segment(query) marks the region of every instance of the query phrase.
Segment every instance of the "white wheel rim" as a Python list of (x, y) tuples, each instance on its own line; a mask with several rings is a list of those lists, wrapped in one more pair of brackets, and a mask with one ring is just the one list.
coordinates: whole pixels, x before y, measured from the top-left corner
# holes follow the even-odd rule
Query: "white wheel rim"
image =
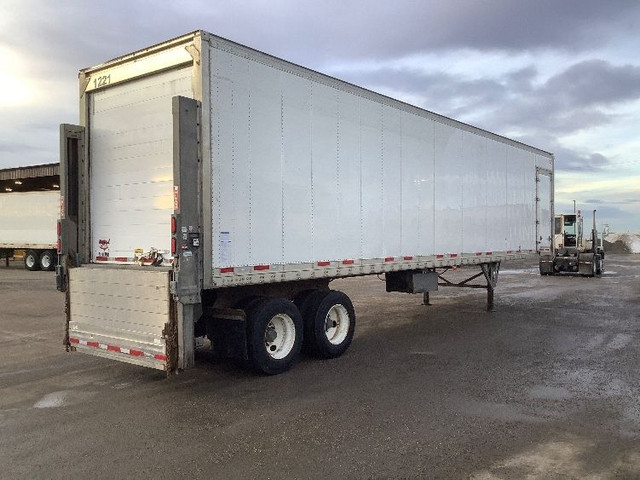
[(49, 268), (51, 264), (51, 258), (47, 255), (46, 255), (42, 257), (41, 262), (43, 268)]
[(291, 317), (285, 314), (278, 314), (271, 319), (266, 328), (264, 337), (265, 349), (270, 357), (277, 360), (287, 357), (294, 347), (296, 338), (296, 330), (295, 325)]
[(348, 334), (350, 325), (350, 318), (347, 309), (341, 304), (332, 305), (325, 318), (324, 327), (326, 337), (329, 342), (334, 345), (338, 345), (345, 341)]
[(32, 255), (28, 255), (26, 259), (26, 265), (30, 268), (34, 266), (36, 262), (34, 257)]

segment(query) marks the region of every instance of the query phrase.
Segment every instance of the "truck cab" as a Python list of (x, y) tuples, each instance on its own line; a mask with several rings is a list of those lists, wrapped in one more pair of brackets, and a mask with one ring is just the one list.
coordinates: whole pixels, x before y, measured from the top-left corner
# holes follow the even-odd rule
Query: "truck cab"
[(598, 246), (595, 213), (593, 211), (593, 229), (589, 238), (585, 238), (583, 225), (585, 220), (579, 209), (576, 213), (568, 214), (559, 214), (554, 216), (554, 228), (553, 251), (552, 255), (545, 255), (540, 258), (540, 274), (545, 275), (551, 275), (559, 273), (578, 273), (585, 276), (593, 276), (601, 274), (604, 268), (604, 252), (602, 247)]
[(584, 248), (583, 227), (583, 218), (580, 212), (576, 214), (561, 214), (555, 216), (554, 246), (555, 250), (576, 249)]

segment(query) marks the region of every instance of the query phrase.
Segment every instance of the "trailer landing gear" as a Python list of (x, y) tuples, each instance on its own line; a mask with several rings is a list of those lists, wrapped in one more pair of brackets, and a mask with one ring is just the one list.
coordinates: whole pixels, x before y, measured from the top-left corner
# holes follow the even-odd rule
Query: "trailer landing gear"
[[(439, 286), (457, 287), (464, 288), (481, 288), (487, 290), (487, 311), (494, 311), (494, 291), (498, 281), (500, 262), (480, 263), (481, 272), (478, 273), (458, 282), (454, 282), (444, 277), (445, 273), (452, 269), (449, 267), (445, 267), (443, 271), (438, 272)], [(474, 280), (484, 275), (486, 281), (486, 285), (471, 283)]]

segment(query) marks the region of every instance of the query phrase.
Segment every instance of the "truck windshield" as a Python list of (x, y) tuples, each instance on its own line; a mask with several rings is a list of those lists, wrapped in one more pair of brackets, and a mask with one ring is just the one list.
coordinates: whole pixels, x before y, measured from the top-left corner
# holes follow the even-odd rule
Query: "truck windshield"
[(568, 215), (564, 217), (564, 233), (566, 234), (570, 234), (575, 235), (576, 233), (576, 216), (574, 215)]

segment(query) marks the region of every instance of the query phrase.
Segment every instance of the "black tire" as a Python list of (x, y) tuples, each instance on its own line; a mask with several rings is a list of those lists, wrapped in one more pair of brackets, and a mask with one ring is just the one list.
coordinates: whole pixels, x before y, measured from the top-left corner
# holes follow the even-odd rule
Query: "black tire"
[(25, 268), (30, 271), (35, 271), (40, 270), (40, 256), (38, 252), (34, 250), (28, 250), (26, 253), (24, 258)]
[(317, 289), (310, 289), (299, 292), (293, 299), (294, 304), (298, 307), (299, 311), (302, 313), (304, 308), (310, 297), (312, 295), (318, 291)]
[(354, 336), (356, 319), (354, 307), (348, 296), (341, 291), (315, 291), (307, 300), (303, 313), (303, 319), (305, 323), (305, 349), (314, 355), (324, 358), (335, 358), (341, 356), (349, 347)]
[(303, 337), (303, 323), (301, 314), (293, 302), (279, 298), (268, 298), (252, 302), (246, 310), (247, 316), (247, 345), (250, 364), (258, 372), (269, 375), (274, 375), (282, 373), (290, 369), (299, 358)]
[(54, 252), (50, 250), (44, 250), (40, 255), (39, 260), (40, 268), (45, 271), (51, 271), (55, 269), (56, 261), (56, 256)]
[(330, 289), (325, 289), (321, 290), (315, 289), (310, 290), (306, 290), (297, 294), (294, 299), (294, 302), (301, 313), (304, 324), (304, 336), (302, 348), (302, 352), (307, 353), (313, 353), (314, 348), (311, 344), (312, 333), (309, 328), (312, 328), (312, 321), (307, 321), (307, 318), (310, 318), (310, 311), (311, 305), (317, 304), (320, 300), (330, 293)]

